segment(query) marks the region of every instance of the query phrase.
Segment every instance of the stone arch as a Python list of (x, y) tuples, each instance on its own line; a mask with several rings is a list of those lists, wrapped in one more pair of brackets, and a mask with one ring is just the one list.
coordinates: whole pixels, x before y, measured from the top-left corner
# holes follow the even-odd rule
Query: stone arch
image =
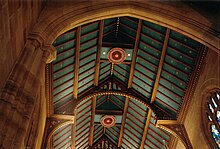
[(57, 4), (52, 4), (45, 9), (41, 15), (38, 22), (34, 27), (32, 32), (38, 34), (44, 39), (46, 44), (50, 44), (61, 34), (75, 27), (91, 22), (112, 17), (129, 16), (138, 18), (152, 22), (169, 28), (179, 32), (205, 45), (210, 48), (215, 50), (219, 52), (220, 47), (219, 42), (219, 38), (216, 32), (212, 27), (212, 23), (206, 18), (202, 16), (202, 15), (183, 3), (174, 5), (169, 5), (165, 3), (159, 3), (155, 2), (150, 4), (142, 0), (137, 1), (139, 2), (128, 1), (130, 2), (121, 2), (101, 1), (97, 1), (89, 3), (72, 4), (70, 3), (67, 5), (56, 3)]

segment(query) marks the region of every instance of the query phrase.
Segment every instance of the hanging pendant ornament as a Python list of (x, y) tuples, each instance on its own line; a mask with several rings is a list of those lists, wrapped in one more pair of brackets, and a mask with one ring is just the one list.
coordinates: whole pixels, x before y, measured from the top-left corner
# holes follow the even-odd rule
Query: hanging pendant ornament
[(115, 64), (119, 64), (123, 62), (126, 58), (126, 52), (121, 48), (112, 48), (108, 53), (108, 58), (111, 63)]
[(114, 116), (106, 115), (102, 117), (100, 121), (101, 125), (105, 127), (109, 128), (114, 126), (116, 122), (116, 118)]

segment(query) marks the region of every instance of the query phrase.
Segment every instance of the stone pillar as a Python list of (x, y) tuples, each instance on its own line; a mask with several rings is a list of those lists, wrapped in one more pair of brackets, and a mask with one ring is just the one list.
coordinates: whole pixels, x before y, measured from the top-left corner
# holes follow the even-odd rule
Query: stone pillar
[(45, 70), (46, 63), (50, 62), (54, 59), (56, 54), (55, 50), (52, 46), (43, 44), (43, 40), (40, 36), (36, 35), (31, 35), (28, 39), (21, 55), (19, 59), (15, 65), (13, 70), (9, 77), (3, 90), (0, 94), (0, 148), (7, 149), (15, 148), (18, 149), (24, 149), (26, 144), (25, 139), (28, 135), (27, 133), (32, 117), (36, 104), (37, 95), (38, 90), (39, 92), (39, 87), (43, 82), (42, 82)]

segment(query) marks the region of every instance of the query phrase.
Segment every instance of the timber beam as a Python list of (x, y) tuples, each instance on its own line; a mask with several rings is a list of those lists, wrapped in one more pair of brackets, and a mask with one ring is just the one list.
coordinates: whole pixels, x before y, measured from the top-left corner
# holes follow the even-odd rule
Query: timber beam
[[(97, 51), (96, 64), (95, 69), (94, 82), (94, 86), (98, 86), (99, 71), (100, 65), (100, 59), (102, 44), (103, 35), (104, 27), (104, 20), (102, 20), (100, 21), (99, 30), (99, 38)], [(89, 142), (89, 146), (92, 146), (93, 142), (94, 125), (95, 112), (96, 108), (96, 97), (93, 97), (92, 100), (92, 111), (91, 120), (90, 129)]]
[[(75, 59), (74, 75), (73, 93), (73, 99), (74, 101), (77, 100), (78, 90), (78, 80), (79, 62), (80, 50), (80, 46), (81, 30), (81, 26), (79, 26), (78, 28), (77, 26), (76, 35), (76, 44)], [(72, 140), (73, 144), (72, 142), (72, 149), (76, 148), (75, 147), (76, 130), (76, 120), (75, 118), (75, 122), (73, 127)], [(77, 110), (75, 107), (74, 112), (74, 116), (76, 117), (76, 114)]]
[[(134, 73), (134, 70), (136, 62), (138, 48), (140, 36), (141, 31), (142, 21), (143, 20), (139, 19), (137, 31), (136, 36), (134, 49), (133, 54), (131, 65), (129, 77), (128, 84), (128, 89), (131, 88), (132, 84), (133, 77)], [(122, 123), (119, 139), (118, 143), (118, 147), (121, 147), (122, 143), (123, 134), (124, 132), (124, 128), (126, 120), (127, 110), (128, 112), (129, 101), (130, 99), (127, 95), (126, 97), (125, 105), (124, 107), (124, 111), (122, 119)]]
[[(156, 95), (159, 83), (160, 76), (162, 71), (162, 68), (166, 52), (168, 41), (169, 39), (170, 29), (167, 28), (166, 34), (164, 42), (162, 51), (160, 59), (159, 66), (157, 72), (156, 80), (155, 81), (153, 90), (150, 103), (152, 104), (155, 100), (156, 99)], [(140, 149), (143, 149), (144, 147), (144, 145), (148, 129), (150, 123), (150, 119), (153, 111), (151, 110), (153, 109), (149, 109), (147, 118), (145, 124), (144, 132), (142, 137), (141, 146), (140, 144)]]

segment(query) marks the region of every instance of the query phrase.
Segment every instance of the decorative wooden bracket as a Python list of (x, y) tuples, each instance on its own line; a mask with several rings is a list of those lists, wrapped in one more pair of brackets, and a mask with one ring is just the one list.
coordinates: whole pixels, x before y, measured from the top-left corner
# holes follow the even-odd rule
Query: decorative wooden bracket
[(46, 131), (44, 138), (44, 142), (42, 147), (45, 148), (46, 148), (49, 141), (48, 141), (51, 137), (54, 132), (58, 129), (66, 125), (70, 124), (74, 124), (74, 116), (64, 115), (59, 115), (55, 114), (47, 118), (46, 123), (45, 129)]
[(181, 124), (175, 120), (157, 120), (156, 127), (158, 127), (165, 130), (169, 132), (176, 137), (181, 140), (184, 145), (187, 149), (193, 149), (192, 145), (190, 141), (186, 130), (184, 124)]

